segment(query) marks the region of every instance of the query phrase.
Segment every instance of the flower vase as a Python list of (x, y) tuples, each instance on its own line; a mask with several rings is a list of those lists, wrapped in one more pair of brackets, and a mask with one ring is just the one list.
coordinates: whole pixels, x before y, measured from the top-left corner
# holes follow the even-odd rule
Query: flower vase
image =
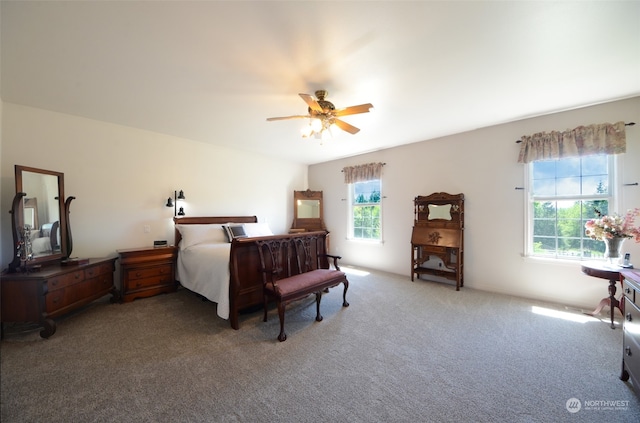
[(604, 238), (605, 248), (604, 256), (608, 261), (611, 265), (617, 265), (622, 254), (622, 247), (624, 242), (626, 238), (622, 237), (615, 237), (611, 238)]

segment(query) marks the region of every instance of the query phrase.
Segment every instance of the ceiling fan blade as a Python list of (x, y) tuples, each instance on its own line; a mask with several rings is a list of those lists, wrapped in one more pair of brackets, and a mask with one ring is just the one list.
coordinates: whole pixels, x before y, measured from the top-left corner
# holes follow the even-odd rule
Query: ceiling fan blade
[(352, 134), (355, 134), (360, 131), (360, 129), (339, 119), (334, 119), (333, 122), (337, 127), (343, 130)]
[(351, 106), (334, 111), (334, 116), (344, 116), (349, 115), (369, 112), (369, 109), (373, 108), (373, 105), (369, 103), (363, 104), (355, 106)]
[(310, 116), (308, 115), (291, 115), (293, 116), (279, 117), (274, 117), (268, 118), (265, 120), (269, 121), (284, 120), (290, 119), (305, 118), (310, 118)]
[(299, 95), (305, 102), (309, 107), (312, 110), (317, 112), (322, 113), (324, 112), (322, 108), (318, 103), (311, 95), (300, 93)]

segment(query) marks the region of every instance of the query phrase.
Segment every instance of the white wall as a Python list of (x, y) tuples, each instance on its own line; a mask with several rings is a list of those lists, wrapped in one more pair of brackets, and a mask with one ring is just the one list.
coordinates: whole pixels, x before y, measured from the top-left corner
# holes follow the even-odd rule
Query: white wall
[[(72, 256), (83, 257), (114, 256), (117, 249), (151, 246), (154, 240), (166, 239), (173, 243), (173, 209), (164, 206), (175, 190), (184, 190), (186, 198), (185, 211), (188, 216), (219, 215), (257, 215), (259, 220), (268, 222), (274, 233), (286, 233), (292, 221), (293, 191), (307, 189), (307, 166), (276, 160), (179, 138), (8, 103), (4, 103), (2, 111), (1, 178), (0, 222), (2, 243), (2, 268), (6, 268), (13, 255), (9, 209), (15, 191), (14, 164), (63, 172), (65, 179), (65, 195), (77, 197), (70, 205), (74, 246)], [(144, 233), (144, 225), (150, 226), (151, 233)]]
[[(326, 224), (331, 232), (331, 249), (344, 257), (342, 262), (410, 276), (410, 237), (413, 220), (413, 197), (439, 191), (464, 194), (466, 198), (465, 263), (465, 287), (553, 301), (591, 309), (606, 293), (606, 281), (581, 275), (579, 263), (560, 264), (522, 258), (524, 193), (514, 188), (523, 185), (523, 165), (516, 163), (519, 145), (514, 142), (523, 135), (548, 130), (561, 130), (587, 124), (620, 121), (635, 121), (639, 124), (627, 129), (628, 151), (624, 158), (623, 183), (640, 182), (640, 171), (636, 165), (640, 156), (640, 97), (511, 123), (308, 167), (289, 163), (183, 139), (7, 103), (2, 104), (2, 128), (0, 150), (0, 233), (2, 240), (2, 268), (10, 262), (13, 253), (9, 210), (14, 191), (14, 164), (65, 172), (66, 194), (77, 197), (71, 204), (71, 221), (74, 239), (73, 256), (85, 257), (114, 255), (117, 249), (151, 245), (154, 239), (173, 239), (172, 210), (163, 206), (174, 189), (184, 189), (187, 198), (186, 211), (188, 215), (256, 214), (261, 221), (267, 221), (276, 233), (285, 233), (292, 220), (292, 191), (308, 189), (324, 191)], [(372, 245), (346, 240), (347, 202), (342, 167), (375, 161), (386, 162), (383, 173), (384, 216), (384, 244)], [(622, 187), (623, 210), (640, 206), (640, 186)], [(627, 241), (625, 248), (640, 267), (640, 245)], [(145, 225), (150, 225), (151, 233), (142, 232)]]
[[(309, 171), (309, 189), (324, 191), (325, 222), (331, 233), (331, 251), (343, 256), (342, 262), (381, 270), (410, 277), (410, 239), (413, 222), (413, 198), (439, 191), (465, 194), (465, 287), (552, 301), (577, 307), (592, 308), (607, 294), (607, 281), (582, 275), (578, 262), (562, 263), (522, 258), (524, 246), (524, 191), (514, 189), (524, 185), (524, 165), (516, 163), (520, 146), (514, 142), (522, 136), (544, 131), (571, 129), (581, 125), (618, 121), (637, 122), (637, 126), (627, 127), (627, 152), (623, 158), (623, 183), (640, 182), (640, 170), (637, 165), (640, 157), (640, 97), (631, 99), (509, 123), (349, 158), (310, 166)], [(341, 171), (342, 167), (380, 161), (387, 163), (383, 170), (383, 244), (371, 244), (347, 240), (347, 189)], [(622, 212), (629, 208), (640, 207), (640, 186), (620, 187), (623, 198)], [(624, 247), (640, 267), (640, 245), (627, 241)], [(366, 137), (364, 132), (357, 136)]]

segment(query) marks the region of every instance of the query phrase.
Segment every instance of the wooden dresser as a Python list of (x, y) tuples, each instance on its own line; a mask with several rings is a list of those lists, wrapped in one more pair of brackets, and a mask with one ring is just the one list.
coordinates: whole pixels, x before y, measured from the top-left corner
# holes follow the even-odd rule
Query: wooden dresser
[(112, 301), (119, 297), (114, 284), (115, 257), (111, 258), (90, 259), (86, 264), (63, 266), (58, 263), (46, 265), (37, 271), (26, 273), (10, 273), (2, 274), (0, 279), (1, 289), (1, 323), (18, 322), (28, 322), (39, 323), (44, 328), (40, 333), (40, 337), (47, 338), (54, 334), (56, 330), (56, 324), (53, 319), (68, 313), (110, 293), (113, 295)]
[(128, 302), (140, 298), (176, 291), (177, 285), (175, 278), (175, 271), (178, 249), (173, 246), (117, 250), (120, 256), (121, 276), (121, 297), (123, 302)]
[(620, 271), (620, 276), (623, 286), (624, 303), (623, 308), (624, 312), (623, 329), (623, 347), (621, 380), (626, 381), (630, 379), (637, 394), (640, 395), (640, 270), (634, 269)]

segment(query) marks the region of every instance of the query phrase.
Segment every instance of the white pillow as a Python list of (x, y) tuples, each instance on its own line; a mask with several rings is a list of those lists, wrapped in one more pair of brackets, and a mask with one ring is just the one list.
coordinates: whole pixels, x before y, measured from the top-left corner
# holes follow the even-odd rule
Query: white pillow
[(182, 238), (179, 247), (183, 250), (195, 245), (206, 243), (226, 243), (226, 236), (222, 224), (176, 224), (176, 228), (180, 233)]
[(270, 229), (267, 223), (245, 223), (244, 226), (247, 237), (254, 237), (267, 236), (274, 235)]
[(37, 255), (44, 253), (51, 253), (51, 247), (50, 238), (46, 237), (41, 237), (33, 240), (32, 243), (32, 254)]

